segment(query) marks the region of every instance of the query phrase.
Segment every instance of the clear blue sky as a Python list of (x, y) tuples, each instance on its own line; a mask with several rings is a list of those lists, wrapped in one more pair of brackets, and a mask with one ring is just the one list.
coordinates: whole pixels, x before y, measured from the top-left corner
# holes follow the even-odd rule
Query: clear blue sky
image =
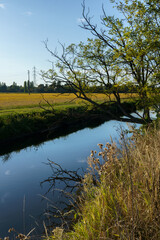
[[(33, 67), (35, 66), (37, 70), (37, 84), (41, 83), (42, 81), (38, 75), (38, 71), (50, 69), (51, 65), (48, 60), (52, 60), (51, 56), (46, 50), (43, 43), (48, 37), (50, 49), (54, 50), (58, 45), (58, 41), (67, 45), (71, 43), (78, 43), (79, 41), (83, 41), (92, 36), (87, 32), (79, 27), (79, 22), (82, 17), (82, 8), (81, 6), (82, 0), (0, 0), (0, 82), (4, 82), (8, 85), (11, 85), (14, 81), (21, 86), (26, 79), (27, 81), (27, 70), (30, 70), (31, 76), (31, 80), (33, 80)], [(94, 15), (93, 21), (99, 21), (99, 17), (102, 13), (102, 2), (104, 4), (107, 14), (114, 15), (115, 10), (112, 9), (112, 6), (109, 0), (86, 0), (86, 6), (90, 7), (91, 15)]]

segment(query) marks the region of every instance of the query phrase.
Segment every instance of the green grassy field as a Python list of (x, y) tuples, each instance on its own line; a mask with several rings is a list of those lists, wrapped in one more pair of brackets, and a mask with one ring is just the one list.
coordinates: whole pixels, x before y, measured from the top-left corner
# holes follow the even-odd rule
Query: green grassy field
[(62, 110), (69, 107), (73, 107), (77, 106), (78, 102), (75, 101), (74, 98), (73, 94), (66, 94), (62, 95), (56, 94), (30, 94), (8, 93), (1, 93), (0, 96), (0, 117), (18, 114), (24, 114), (28, 113), (29, 114), (36, 113), (40, 113), (46, 109), (46, 110), (50, 110), (52, 109), (49, 105), (54, 106), (54, 109), (61, 110)]
[[(8, 108), (5, 109), (5, 108), (0, 109), (0, 117), (3, 117), (11, 115), (24, 114), (28, 113), (29, 114), (36, 113), (40, 113), (47, 110), (51, 110), (53, 109), (46, 104), (41, 107), (39, 106), (30, 105), (32, 106), (20, 106)], [(55, 106), (54, 105), (54, 110), (58, 111), (62, 111), (68, 108), (75, 108), (80, 105), (79, 104), (73, 103), (67, 103), (69, 104), (65, 103), (67, 104), (59, 104)]]
[[(43, 110), (40, 106), (44, 107), (49, 108), (48, 101), (50, 105), (52, 105), (56, 109), (63, 109), (67, 107), (74, 107), (78, 105), (83, 105), (83, 101), (79, 99), (75, 99), (75, 95), (73, 94), (65, 94), (45, 93), (46, 94), (34, 93), (30, 94), (30, 95), (26, 93), (0, 93), (0, 116), (5, 115), (17, 113), (41, 112)], [(109, 100), (109, 98), (107, 98), (105, 94), (90, 94), (91, 98), (95, 101), (100, 102), (104, 101), (104, 99)], [(135, 97), (135, 94), (121, 94), (121, 98), (125, 100), (132, 98), (130, 97)], [(111, 99), (113, 100), (115, 99), (113, 95), (111, 95)]]

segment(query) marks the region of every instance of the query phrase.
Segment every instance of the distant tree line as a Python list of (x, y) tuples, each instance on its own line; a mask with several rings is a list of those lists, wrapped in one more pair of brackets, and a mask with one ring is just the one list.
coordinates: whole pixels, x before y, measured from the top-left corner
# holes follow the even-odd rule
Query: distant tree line
[(60, 83), (53, 83), (49, 85), (50, 84), (40, 84), (36, 86), (35, 86), (33, 81), (24, 81), (23, 87), (22, 85), (19, 85), (15, 82), (9, 86), (5, 85), (7, 84), (3, 82), (0, 82), (0, 92), (8, 93), (12, 92), (17, 93), (44, 93), (65, 92), (69, 92), (69, 89), (66, 87), (62, 87)]
[[(37, 86), (35, 86), (33, 81), (24, 81), (24, 85), (19, 85), (15, 82), (9, 86), (5, 85), (7, 84), (3, 82), (0, 82), (0, 93), (44, 93), (74, 93), (74, 89), (69, 86), (70, 85), (64, 84), (62, 86), (60, 81), (56, 82), (54, 82), (51, 84), (40, 84)], [(109, 93), (113, 87), (111, 84), (106, 85), (108, 86), (99, 85), (93, 86), (95, 85), (89, 86), (88, 87), (88, 88), (86, 92), (91, 93), (102, 93), (107, 92)], [(137, 90), (136, 85), (134, 88), (130, 89), (130, 86), (128, 86), (124, 84), (125, 85), (118, 86), (118, 92), (121, 93), (137, 92)]]

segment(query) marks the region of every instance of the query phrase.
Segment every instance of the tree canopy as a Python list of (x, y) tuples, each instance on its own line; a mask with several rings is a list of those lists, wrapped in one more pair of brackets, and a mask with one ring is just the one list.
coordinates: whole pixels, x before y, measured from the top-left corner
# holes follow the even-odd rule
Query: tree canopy
[[(59, 81), (63, 84), (67, 85), (74, 90), (76, 97), (83, 99), (99, 107), (103, 107), (105, 102), (100, 104), (92, 100), (87, 94), (89, 87), (103, 86), (103, 91), (108, 97), (112, 94), (114, 94), (117, 104), (121, 109), (121, 100), (119, 92), (119, 88), (123, 85), (128, 87), (132, 92), (135, 87), (139, 97), (139, 105), (144, 109), (143, 118), (149, 121), (150, 117), (149, 110), (151, 106), (159, 101), (160, 77), (160, 5), (159, 0), (126, 0), (122, 1), (116, 0), (112, 0), (122, 17), (121, 19), (114, 16), (107, 16), (104, 8), (102, 6), (101, 26), (100, 30), (96, 24), (92, 23), (89, 10), (87, 10), (84, 1), (82, 5), (83, 9), (82, 13), (84, 20), (80, 25), (83, 29), (92, 33), (93, 38), (88, 39), (86, 43), (81, 42), (77, 45), (73, 44), (67, 47), (62, 44), (62, 55), (49, 49), (47, 40), (44, 45), (47, 49), (56, 60), (55, 69), (51, 69), (45, 73), (43, 71), (43, 77), (47, 80)], [(131, 114), (129, 117), (132, 118)]]

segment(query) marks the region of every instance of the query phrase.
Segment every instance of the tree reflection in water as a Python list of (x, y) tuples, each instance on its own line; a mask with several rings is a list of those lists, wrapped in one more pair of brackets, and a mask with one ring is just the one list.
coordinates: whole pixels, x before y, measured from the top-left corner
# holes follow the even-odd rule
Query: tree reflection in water
[[(84, 174), (84, 169), (80, 168), (76, 170), (68, 170), (64, 169), (58, 164), (54, 162), (49, 160), (47, 164), (48, 165), (49, 165), (52, 170), (52, 175), (42, 182), (41, 181), (41, 186), (46, 183), (50, 184), (49, 185), (48, 189), (44, 196), (42, 196), (42, 199), (44, 199), (48, 202), (47, 207), (44, 214), (48, 225), (47, 224), (48, 229), (53, 229), (53, 227), (60, 226), (69, 229), (71, 224), (71, 220), (73, 220), (73, 217), (78, 204), (78, 197), (82, 189), (82, 182)], [(49, 198), (48, 196), (49, 193)]]
[(9, 153), (2, 156), (2, 161), (5, 162), (9, 160), (10, 158), (11, 160), (12, 153)]

